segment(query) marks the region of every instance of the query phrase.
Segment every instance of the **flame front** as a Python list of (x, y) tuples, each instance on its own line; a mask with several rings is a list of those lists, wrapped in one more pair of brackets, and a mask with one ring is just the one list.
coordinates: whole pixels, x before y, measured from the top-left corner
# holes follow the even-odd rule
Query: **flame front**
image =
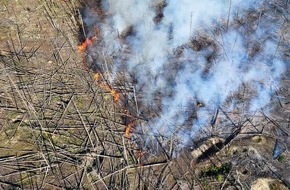
[[(78, 51), (81, 55), (82, 54), (87, 50), (88, 46), (93, 44), (93, 40), (97, 37), (92, 37), (94, 38), (86, 38), (86, 39), (82, 44), (78, 46)], [(82, 56), (83, 58), (82, 63), (84, 70), (89, 71), (89, 70), (86, 65), (86, 58), (83, 54)]]
[[(113, 98), (113, 99), (115, 103), (119, 102), (120, 98), (120, 93), (113, 89), (107, 84), (103, 82), (101, 82), (101, 78), (100, 73), (96, 72), (93, 77), (94, 77), (94, 79), (98, 85), (100, 87), (105, 91), (110, 93)], [(78, 46), (78, 52), (81, 54), (85, 53), (86, 49), (87, 51), (88, 46), (92, 45), (94, 40), (98, 38), (96, 37), (92, 37), (94, 38), (86, 38), (86, 39), (82, 44)], [(127, 128), (126, 126), (126, 132), (125, 136), (129, 138), (130, 136), (130, 130), (132, 126), (128, 126)], [(86, 66), (86, 60), (85, 56), (83, 56), (83, 60), (82, 62), (85, 69), (86, 70), (88, 71), (89, 70)]]
[(100, 82), (100, 75), (99, 73), (95, 73), (94, 76), (94, 78), (96, 82), (98, 85), (99, 86), (105, 91), (110, 92), (110, 93), (112, 96), (114, 100), (114, 102), (118, 102), (120, 99), (120, 95), (117, 91), (113, 89), (108, 85), (104, 83)]
[(85, 52), (88, 46), (93, 44), (92, 40), (88, 38), (79, 46), (78, 47), (78, 52), (81, 53)]

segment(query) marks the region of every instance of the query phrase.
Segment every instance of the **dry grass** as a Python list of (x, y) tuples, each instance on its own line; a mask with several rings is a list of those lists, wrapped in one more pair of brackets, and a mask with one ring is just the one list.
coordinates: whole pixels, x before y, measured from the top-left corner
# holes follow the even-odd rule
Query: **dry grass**
[(93, 78), (93, 74), (84, 70), (81, 65), (81, 59), (76, 50), (79, 25), (78, 20), (78, 1), (51, 1), (21, 0), (1, 2), (1, 17), (3, 21), (0, 28), (1, 38), (1, 62), (0, 69), (1, 75), (0, 82), (1, 88), (0, 97), (1, 149), (0, 154), (1, 170), (0, 185), (2, 189), (13, 188), (29, 189), (33, 187), (39, 189), (93, 189), (97, 187), (110, 189), (115, 186), (127, 186), (127, 182), (123, 183), (122, 179), (126, 176), (126, 167), (130, 168), (135, 167), (136, 161), (129, 161), (134, 154), (131, 143), (123, 137), (125, 127), (120, 116), (122, 112), (113, 101), (112, 97), (97, 86)]
[[(198, 163), (193, 160), (188, 151), (182, 152), (177, 158), (173, 158), (171, 149), (173, 145), (169, 145), (170, 150), (164, 150), (160, 139), (155, 139), (157, 145), (160, 149), (159, 154), (153, 155), (151, 151), (143, 152), (146, 156), (140, 156), (140, 149), (135, 142), (124, 137), (127, 116), (124, 112), (124, 105), (133, 107), (137, 105), (135, 99), (128, 101), (125, 97), (134, 94), (134, 89), (120, 80), (116, 87), (123, 95), (120, 103), (115, 103), (110, 93), (106, 92), (95, 83), (92, 71), (85, 71), (82, 66), (82, 58), (77, 51), (79, 28), (82, 28), (78, 9), (80, 5), (78, 0), (65, 1), (57, 0), (1, 0), (0, 16), (2, 20), (0, 27), (0, 181), (0, 189), (179, 189), (207, 189), (229, 187), (240, 189), (250, 187), (251, 176), (242, 175), (243, 171), (240, 164), (233, 165), (230, 171), (219, 176), (200, 177), (199, 173), (208, 168), (220, 167), (224, 163), (232, 161), (239, 163), (239, 159), (244, 159), (245, 163), (249, 165), (256, 159), (257, 154), (249, 156), (250, 153), (232, 147), (253, 147), (265, 155), (263, 161), (272, 157), (269, 153), (272, 149), (276, 132), (287, 127), (289, 123), (289, 102), (278, 99), (273, 102), (278, 105), (275, 118), (261, 113), (250, 118), (220, 109), (215, 129), (208, 133), (225, 133), (233, 131), (223, 131), (222, 126), (236, 126), (241, 127), (235, 137), (217, 154), (206, 157), (206, 161)], [(285, 78), (285, 88), (277, 92), (281, 96), (289, 98), (289, 79)], [(288, 163), (280, 164), (269, 161), (267, 167), (284, 168)], [(257, 138), (243, 138), (253, 134), (264, 136), (262, 140), (257, 143)], [(203, 46), (212, 45), (211, 42), (206, 42)], [(284, 180), (284, 174), (280, 174), (280, 179)], [(267, 146), (263, 144), (266, 140)]]

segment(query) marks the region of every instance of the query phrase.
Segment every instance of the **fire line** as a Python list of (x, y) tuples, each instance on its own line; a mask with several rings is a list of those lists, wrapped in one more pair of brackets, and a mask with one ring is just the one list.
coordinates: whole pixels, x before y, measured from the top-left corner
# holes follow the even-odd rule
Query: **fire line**
[(93, 39), (88, 38), (79, 46), (78, 47), (78, 52), (80, 53), (84, 53), (86, 50), (88, 46), (93, 44), (92, 40), (94, 39), (92, 38)]
[[(96, 72), (93, 77), (98, 86), (102, 88), (105, 91), (110, 93), (113, 98), (114, 102), (114, 103), (118, 103), (120, 100), (120, 93), (117, 91), (113, 89), (107, 84), (101, 81), (100, 74), (97, 72)], [(86, 39), (82, 44), (78, 46), (78, 52), (81, 54), (85, 53), (87, 49), (90, 45), (93, 45), (93, 41), (98, 37), (94, 37), (92, 38), (86, 38)], [(134, 121), (130, 121), (126, 126), (125, 131), (125, 135), (123, 135), (127, 138), (131, 138), (131, 133), (132, 127), (133, 127), (135, 122)], [(82, 62), (83, 66), (87, 72), (89, 70), (86, 65), (86, 60), (85, 56), (83, 56), (83, 60)]]
[(117, 103), (120, 99), (120, 95), (117, 91), (113, 89), (108, 85), (104, 83), (103, 84), (100, 80), (100, 75), (99, 73), (95, 73), (94, 76), (94, 78), (96, 82), (98, 85), (99, 86), (104, 90), (108, 92), (110, 92), (110, 94), (111, 94), (113, 98), (115, 103)]

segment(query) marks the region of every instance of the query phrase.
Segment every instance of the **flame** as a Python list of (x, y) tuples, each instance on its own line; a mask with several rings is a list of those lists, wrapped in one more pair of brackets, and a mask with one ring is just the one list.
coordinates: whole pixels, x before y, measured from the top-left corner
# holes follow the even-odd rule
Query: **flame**
[[(94, 75), (94, 79), (99, 86), (104, 90), (110, 93), (112, 96), (115, 103), (119, 101), (120, 100), (120, 96), (119, 92), (118, 92), (110, 87), (110, 86), (106, 84), (101, 82), (100, 74), (99, 73), (95, 73)], [(100, 30), (96, 29), (96, 36), (91, 38), (86, 38), (86, 39), (82, 44), (78, 46), (78, 52), (82, 54), (83, 53), (87, 50), (88, 46), (93, 44), (93, 41), (98, 38), (99, 31)], [(86, 59), (84, 55), (83, 60), (83, 66), (88, 72), (88, 68), (86, 66)], [(126, 129), (128, 138), (129, 138), (130, 132), (130, 128), (127, 127)]]
[[(83, 54), (86, 50), (88, 46), (93, 44), (93, 40), (94, 40), (97, 38), (95, 37), (91, 38), (86, 38), (86, 39), (82, 44), (78, 46), (78, 52), (81, 54)], [(88, 67), (86, 65), (86, 59), (84, 55), (81, 57), (83, 58), (82, 63), (84, 70), (89, 71)]]
[[(111, 88), (111, 87), (106, 84), (102, 83), (100, 83), (100, 75), (99, 73), (95, 73), (94, 76), (95, 81), (99, 84), (99, 86), (105, 90), (106, 91), (110, 92), (110, 93), (113, 97), (115, 102), (118, 102), (120, 98), (120, 94), (115, 90)], [(84, 53), (86, 50), (88, 46), (93, 44), (93, 40), (97, 39), (96, 35), (95, 37), (90, 38), (86, 38), (86, 40), (79, 46), (78, 47), (78, 52), (80, 53)], [(83, 65), (85, 68), (85, 70), (88, 70), (86, 66), (85, 65), (85, 57), (83, 60)], [(96, 30), (96, 33), (98, 33), (98, 30)]]
[(131, 122), (126, 126), (125, 133), (125, 137), (130, 138), (131, 138), (131, 128), (133, 127), (134, 123), (135, 122)]
[(104, 83), (101, 83), (100, 80), (100, 75), (99, 73), (95, 73), (94, 76), (94, 78), (95, 80), (102, 89), (108, 92), (110, 92), (110, 93), (112, 96), (114, 100), (114, 102), (118, 102), (120, 99), (120, 95), (117, 91), (113, 89), (108, 85)]
[(78, 52), (81, 53), (85, 52), (88, 46), (93, 44), (92, 39), (86, 38), (86, 40), (79, 46), (78, 47)]
[(135, 123), (135, 119), (132, 119), (130, 115), (129, 110), (128, 110), (125, 108), (123, 108), (123, 113), (127, 115), (125, 116), (128, 120), (129, 118), (129, 121), (127, 125), (126, 124), (125, 133), (124, 135), (125, 137), (130, 139), (131, 137), (131, 129), (134, 127)]
[(118, 102), (120, 99), (120, 94), (115, 90), (111, 90), (111, 95), (113, 96), (114, 100), (114, 102)]
[(98, 82), (99, 82), (100, 78), (100, 75), (97, 73), (95, 73), (94, 76), (95, 81)]

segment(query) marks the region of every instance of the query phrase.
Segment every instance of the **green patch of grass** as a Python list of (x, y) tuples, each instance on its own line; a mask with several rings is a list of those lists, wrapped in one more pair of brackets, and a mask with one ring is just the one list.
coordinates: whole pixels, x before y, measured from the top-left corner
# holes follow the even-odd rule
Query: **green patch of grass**
[(281, 155), (278, 157), (278, 161), (281, 163), (285, 163), (286, 161), (286, 156), (282, 154), (283, 155)]
[(209, 178), (214, 178), (220, 183), (222, 183), (224, 180), (226, 175), (231, 171), (232, 165), (229, 163), (225, 163), (220, 166), (212, 165), (210, 167), (202, 169), (200, 174), (200, 178), (204, 178), (203, 179), (202, 185), (203, 189), (214, 189), (209, 185), (211, 184), (208, 184), (206, 179)]
[(202, 170), (200, 176), (203, 177), (207, 177), (214, 176), (218, 178), (218, 175), (220, 179), (221, 177), (219, 175), (223, 176), (224, 175), (229, 173), (231, 169), (231, 164), (227, 163), (224, 164), (220, 165), (222, 166), (217, 166), (213, 165), (208, 168)]
[(219, 183), (223, 182), (224, 180), (224, 176), (222, 174), (218, 174), (216, 177)]

